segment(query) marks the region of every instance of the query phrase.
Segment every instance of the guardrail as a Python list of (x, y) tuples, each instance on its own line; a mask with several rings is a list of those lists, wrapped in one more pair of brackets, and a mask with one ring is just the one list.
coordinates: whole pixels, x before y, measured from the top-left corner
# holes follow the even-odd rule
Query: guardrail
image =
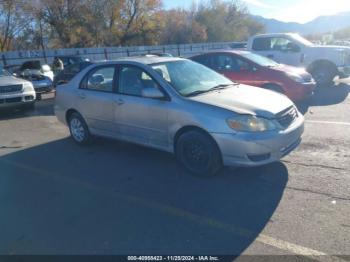
[(169, 53), (175, 56), (181, 56), (185, 57), (212, 50), (219, 49), (226, 49), (238, 42), (218, 42), (216, 43), (206, 43), (186, 44), (170, 45), (148, 46), (139, 46), (117, 47), (87, 48), (61, 49), (40, 50), (24, 51), (13, 51), (0, 53), (0, 60), (3, 66), (13, 65), (17, 65), (21, 64), (27, 60), (40, 60), (51, 65), (54, 57), (58, 55), (62, 56), (67, 55), (76, 55), (93, 60), (112, 60), (120, 57), (133, 56), (154, 53)]

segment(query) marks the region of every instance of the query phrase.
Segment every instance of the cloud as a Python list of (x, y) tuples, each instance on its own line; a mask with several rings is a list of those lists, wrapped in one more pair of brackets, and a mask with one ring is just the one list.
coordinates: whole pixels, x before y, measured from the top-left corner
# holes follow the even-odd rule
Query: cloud
[(270, 8), (270, 9), (275, 8), (274, 6), (267, 4), (266, 4), (259, 0), (244, 0), (242, 1), (248, 4), (253, 5), (257, 7)]

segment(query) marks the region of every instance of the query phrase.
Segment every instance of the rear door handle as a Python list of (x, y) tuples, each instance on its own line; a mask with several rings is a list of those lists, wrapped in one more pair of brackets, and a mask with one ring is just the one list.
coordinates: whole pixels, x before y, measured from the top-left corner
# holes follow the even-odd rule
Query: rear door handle
[(274, 55), (272, 54), (266, 56), (269, 58), (272, 59), (274, 58)]
[(125, 103), (123, 99), (119, 98), (120, 99), (116, 99), (115, 102), (117, 105), (123, 105)]

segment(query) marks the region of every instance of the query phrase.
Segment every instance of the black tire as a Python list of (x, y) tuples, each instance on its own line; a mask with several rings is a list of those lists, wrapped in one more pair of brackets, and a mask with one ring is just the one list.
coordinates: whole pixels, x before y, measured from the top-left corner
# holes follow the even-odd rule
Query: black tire
[(81, 115), (75, 112), (69, 116), (68, 120), (68, 124), (70, 132), (72, 138), (77, 144), (84, 145), (89, 144), (91, 141), (91, 135), (89, 131), (88, 127), (85, 121)]
[(192, 130), (184, 133), (177, 139), (176, 144), (175, 150), (176, 158), (185, 169), (191, 173), (195, 175), (208, 177), (216, 175), (220, 171), (223, 166), (222, 162), (221, 153), (218, 147), (213, 139), (207, 134), (198, 130)]
[(263, 86), (263, 88), (276, 92), (282, 94), (284, 94), (284, 92), (281, 86), (280, 86), (276, 84), (267, 84)]
[(336, 75), (338, 74), (337, 69), (334, 65), (326, 63), (321, 63), (319, 64), (314, 66), (310, 71), (311, 74), (314, 79), (319, 87), (324, 87), (331, 86), (333, 85), (333, 81)]

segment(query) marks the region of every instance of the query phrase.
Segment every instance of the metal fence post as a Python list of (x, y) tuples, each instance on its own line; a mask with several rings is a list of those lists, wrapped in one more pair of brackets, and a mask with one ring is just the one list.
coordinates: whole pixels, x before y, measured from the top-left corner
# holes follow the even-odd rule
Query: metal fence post
[(6, 66), (7, 64), (6, 58), (4, 54), (2, 56), (3, 65)]

